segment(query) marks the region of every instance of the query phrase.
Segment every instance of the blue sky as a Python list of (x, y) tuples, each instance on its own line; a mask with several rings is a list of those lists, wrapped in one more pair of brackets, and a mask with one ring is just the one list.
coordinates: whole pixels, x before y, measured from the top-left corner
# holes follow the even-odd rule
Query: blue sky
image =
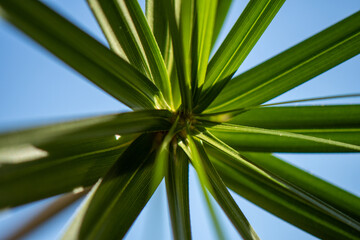
[[(37, 125), (109, 113), (127, 111), (127, 108), (103, 92), (28, 38), (0, 19), (0, 132)], [(289, 0), (285, 4), (238, 71), (240, 73), (279, 53), (355, 12), (360, 10), (360, 0), (305, 0), (299, 1)], [(278, 154), (278, 156), (359, 196), (360, 192), (360, 177), (358, 173), (360, 167), (359, 154)], [(341, 94), (358, 93), (360, 89), (360, 57), (357, 56), (324, 73), (310, 81), (276, 98), (272, 102)], [(166, 200), (166, 195), (163, 184), (158, 190), (127, 235), (127, 239), (169, 239), (171, 233)], [(259, 235), (263, 239), (301, 239), (314, 239), (313, 237), (255, 206), (234, 194), (235, 199)], [(84, 0), (46, 0), (48, 4), (101, 42), (106, 44), (101, 31)], [(191, 170), (190, 185), (191, 213), (194, 239), (214, 239), (215, 235), (209, 220), (194, 172)], [(31, 217), (33, 213), (50, 201), (46, 200), (0, 214), (0, 239), (23, 221)], [(57, 236), (75, 209), (75, 204), (27, 239), (51, 239)], [(234, 0), (224, 31), (221, 33), (220, 40), (224, 38), (248, 1)], [(224, 214), (218, 209), (222, 224), (229, 239), (238, 239), (239, 237)], [(360, 103), (360, 98), (320, 102), (318, 104)]]

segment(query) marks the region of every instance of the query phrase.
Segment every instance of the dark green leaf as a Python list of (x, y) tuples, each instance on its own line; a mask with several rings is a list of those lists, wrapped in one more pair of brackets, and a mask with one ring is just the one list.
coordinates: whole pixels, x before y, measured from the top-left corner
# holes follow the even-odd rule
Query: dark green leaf
[[(200, 180), (202, 174), (206, 175), (202, 178), (207, 178), (206, 180), (201, 182), (206, 186), (227, 215), (241, 236), (245, 239), (259, 239), (259, 238), (238, 206), (228, 191), (222, 180), (213, 166), (211, 162), (210, 162), (201, 142), (195, 139), (193, 143), (190, 138), (188, 138), (189, 142), (189, 146), (191, 151), (193, 165), (199, 174)], [(199, 171), (203, 172), (200, 176)]]
[(184, 152), (180, 149), (171, 148), (169, 158), (168, 169), (165, 178), (167, 193), (169, 207), (174, 239), (180, 239), (178, 240), (187, 239), (191, 239), (190, 217), (189, 204), (188, 173), (189, 169), (188, 163), (188, 159)]
[(328, 219), (327, 219), (325, 224), (337, 222), (341, 225), (345, 225), (346, 229), (353, 233), (360, 232), (360, 223), (345, 213), (338, 210), (308, 193), (298, 187), (287, 182), (270, 172), (268, 172), (264, 169), (257, 167), (252, 161), (245, 158), (233, 149), (210, 135), (206, 133), (202, 133), (197, 135), (198, 136), (212, 146), (213, 148), (208, 149), (213, 160), (219, 161), (224, 165), (228, 165), (232, 168), (240, 173), (250, 177), (255, 182), (257, 181), (270, 191), (275, 191), (284, 194), (295, 200), (298, 200), (311, 208), (319, 210), (321, 213), (325, 213)]
[(146, 17), (153, 34), (156, 40), (158, 46), (164, 59), (165, 63), (168, 63), (170, 44), (170, 37), (168, 25), (167, 20), (165, 14), (160, 10), (162, 10), (161, 1), (155, 0), (146, 0)]
[(347, 224), (329, 215), (318, 208), (301, 200), (293, 195), (289, 194), (278, 188), (274, 188), (270, 182), (266, 180), (260, 180), (247, 172), (238, 164), (231, 164), (231, 161), (226, 161), (227, 156), (223, 154), (216, 156), (213, 153), (209, 156), (213, 156), (212, 160), (228, 187), (237, 193), (268, 211), (296, 226), (322, 239), (359, 239), (360, 231), (355, 229)]
[(131, 144), (121, 156), (103, 179), (100, 185), (96, 191), (89, 205), (81, 226), (78, 238), (83, 239), (87, 238), (96, 239), (118, 239), (124, 236), (152, 195), (156, 188), (152, 188), (151, 180), (153, 175), (155, 154), (153, 147), (154, 134), (146, 134), (141, 136)]
[(360, 11), (304, 41), (263, 63), (231, 80), (218, 97), (209, 108), (206, 112), (213, 112), (224, 111), (257, 105), (267, 101), (299, 85), (324, 72), (356, 55), (360, 53)]
[(0, 208), (14, 206), (69, 191), (80, 186), (88, 186), (94, 183), (99, 177), (103, 176), (128, 143), (135, 137), (123, 134), (137, 133), (162, 130), (168, 130), (171, 126), (168, 120), (171, 116), (170, 112), (163, 110), (148, 110), (146, 111), (134, 112), (96, 117), (72, 122), (58, 124), (5, 134), (0, 136), (0, 195)]
[(213, 134), (228, 144), (237, 149), (243, 151), (254, 151), (277, 152), (360, 152), (360, 128), (348, 129), (297, 129), (275, 130), (228, 124), (222, 124), (209, 128), (209, 129)]
[(56, 124), (4, 134), (0, 135), (0, 155), (1, 157), (1, 151), (18, 146), (20, 151), (22, 145), (33, 145), (36, 147), (42, 146), (38, 144), (41, 144), (49, 142), (65, 143), (69, 140), (85, 140), (90, 137), (98, 137), (119, 135), (126, 134), (148, 132), (166, 130), (170, 129), (171, 125), (170, 123), (171, 113), (166, 110), (146, 110), (142, 111), (132, 112), (101, 116), (75, 121)]
[(360, 105), (330, 105), (326, 106), (308, 106), (286, 107), (268, 107), (252, 109), (241, 114), (230, 120), (230, 123), (263, 128), (280, 129), (328, 129), (332, 128), (336, 129), (353, 128), (360, 128)]
[[(124, 42), (133, 42), (128, 46), (124, 46), (123, 48), (125, 52), (129, 51), (131, 54), (134, 50), (132, 49), (138, 49), (137, 53), (132, 58), (136, 58), (141, 54), (143, 61), (143, 66), (147, 65), (149, 67), (150, 73), (149, 77), (153, 80), (163, 94), (168, 103), (172, 106), (171, 87), (164, 61), (158, 46), (140, 6), (137, 1), (129, 0), (109, 1), (97, 0), (91, 0), (90, 2), (94, 3), (96, 7), (94, 9), (95, 11), (110, 17), (108, 21), (114, 24), (118, 22), (118, 24), (112, 27), (111, 32), (115, 33), (119, 31), (123, 31), (117, 35), (120, 41), (122, 38), (126, 38)], [(99, 9), (102, 5), (106, 8)], [(121, 19), (121, 21), (116, 21), (117, 19)], [(126, 37), (123, 35), (129, 35)], [(113, 4), (109, 5), (110, 2)]]
[(130, 27), (128, 23), (126, 18), (117, 8), (115, 1), (93, 0), (87, 0), (89, 5), (95, 16), (112, 50), (124, 59), (126, 59), (134, 66), (145, 75), (150, 76), (150, 72), (148, 64), (146, 59), (141, 49), (139, 38), (136, 34), (136, 32), (132, 32), (131, 25)]
[(191, 16), (188, 16), (184, 13), (187, 11), (193, 12), (189, 8), (190, 4), (188, 0), (181, 2), (181, 7), (180, 16), (184, 15), (180, 19), (180, 26), (178, 26), (176, 16), (174, 2), (166, 0), (162, 0), (162, 8), (166, 15), (169, 26), (172, 42), (174, 58), (181, 96), (181, 104), (187, 111), (191, 111), (192, 107), (192, 101), (190, 75), (190, 67), (191, 63), (189, 62), (190, 58), (190, 41), (191, 37), (189, 34), (191, 33), (191, 29), (186, 31), (187, 27), (191, 26), (192, 20)]
[(143, 108), (154, 108), (154, 106), (160, 107), (163, 100), (161, 94), (155, 85), (128, 63), (119, 57), (61, 16), (38, 1), (28, 1), (25, 5), (22, 0), (12, 0), (14, 1), (1, 0), (0, 3), (1, 14), (9, 21), (27, 34), (87, 78), (114, 97), (121, 101), (128, 106), (136, 109)]
[(308, 194), (313, 196), (346, 214), (358, 221), (360, 220), (360, 199), (357, 197), (327, 182), (308, 173), (269, 154), (263, 153), (243, 153), (242, 154), (245, 158), (274, 175), (295, 186)]
[(80, 141), (74, 141), (70, 140), (61, 142), (56, 141), (50, 142), (34, 147), (23, 145), (23, 151), (15, 150), (12, 155), (8, 154), (7, 159), (4, 153), (0, 154), (0, 160), (14, 160), (12, 164), (6, 163), (2, 163), (0, 167), (0, 208), (12, 207), (38, 200), (67, 192), (78, 190), (94, 184), (100, 177), (104, 176), (109, 169), (123, 151), (131, 142), (134, 136), (124, 136), (117, 140), (113, 135), (112, 137), (92, 138)]

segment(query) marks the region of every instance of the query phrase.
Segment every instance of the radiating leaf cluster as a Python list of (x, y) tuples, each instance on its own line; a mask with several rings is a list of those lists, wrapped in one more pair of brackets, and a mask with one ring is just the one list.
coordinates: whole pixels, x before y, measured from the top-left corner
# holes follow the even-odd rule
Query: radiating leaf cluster
[[(133, 109), (133, 112), (97, 117), (3, 134), (0, 138), (0, 208), (13, 207), (48, 197), (89, 187), (92, 188), (63, 237), (65, 239), (118, 239), (123, 238), (162, 180), (165, 180), (170, 216), (174, 239), (191, 239), (188, 175), (190, 164), (196, 171), (216, 227), (217, 219), (208, 196), (209, 192), (226, 214), (243, 239), (260, 239), (229, 192), (228, 188), (288, 222), (318, 237), (328, 239), (360, 239), (360, 198), (272, 156), (271, 152), (360, 152), (360, 105), (346, 105), (287, 107), (261, 104), (305, 82), (360, 53), (360, 11), (234, 78), (235, 73), (280, 9), (285, 0), (266, 0), (250, 1), (216, 52), (213, 47), (231, 4), (231, 0), (147, 0), (145, 14), (136, 0), (87, 0), (111, 48), (105, 47), (67, 20), (37, 0), (0, 0), (0, 12), (3, 17), (89, 80), (118, 100)], [(212, 50), (215, 54), (209, 59)]]

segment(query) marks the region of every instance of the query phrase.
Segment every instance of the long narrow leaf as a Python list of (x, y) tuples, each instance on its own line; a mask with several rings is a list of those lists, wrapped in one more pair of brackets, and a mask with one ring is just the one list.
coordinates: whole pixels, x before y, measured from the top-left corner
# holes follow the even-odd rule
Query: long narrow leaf
[(18, 146), (20, 151), (22, 145), (32, 145), (36, 147), (41, 147), (41, 144), (54, 141), (58, 143), (65, 143), (70, 140), (85, 140), (90, 137), (98, 137), (119, 135), (120, 138), (122, 134), (140, 133), (166, 130), (170, 129), (171, 125), (170, 123), (171, 113), (166, 110), (143, 110), (145, 111), (132, 112), (95, 117), (86, 119), (50, 125), (21, 131), (17, 131), (0, 135), (0, 149), (5, 151)]
[(134, 66), (145, 75), (150, 76), (150, 72), (148, 64), (139, 41), (139, 37), (132, 31), (131, 27), (128, 23), (126, 17), (119, 12), (116, 6), (116, 1), (91, 0), (87, 0), (89, 5), (95, 16), (112, 50), (124, 59), (126, 59)]
[(155, 162), (155, 169), (154, 173), (153, 180), (155, 184), (162, 179), (165, 175), (170, 155), (170, 147), (176, 139), (175, 134), (179, 131), (178, 127), (179, 117), (178, 115), (177, 117), (169, 131), (168, 131), (164, 137), (164, 133), (158, 133), (156, 139), (156, 143), (159, 145), (157, 150)]
[(260, 128), (229, 124), (223, 124), (212, 127), (210, 131), (219, 138), (236, 148), (241, 148), (245, 151), (275, 151), (292, 152), (296, 151), (303, 152), (360, 152), (360, 147), (359, 137), (360, 135), (360, 129), (319, 129), (309, 130), (305, 129), (295, 130), (276, 130)]
[(224, 87), (239, 67), (263, 33), (281, 7), (285, 0), (260, 0), (256, 1), (250, 1), (245, 9), (238, 19), (228, 35), (211, 60), (208, 67), (206, 75), (206, 81), (203, 88), (203, 93), (200, 99), (199, 105), (195, 110), (199, 112), (205, 109), (216, 97)]
[[(133, 140), (134, 136), (123, 136), (119, 139), (112, 136), (100, 138), (92, 138), (82, 141), (73, 141), (69, 140), (62, 143), (55, 141), (51, 143), (42, 144), (36, 148), (34, 147), (22, 152), (22, 159), (20, 150), (13, 152), (14, 159), (13, 164), (7, 163), (2, 163), (0, 170), (0, 208), (12, 207), (38, 200), (67, 192), (76, 191), (92, 185), (100, 178), (104, 176), (109, 169), (124, 150)], [(0, 159), (4, 160), (4, 155), (0, 153)], [(31, 160), (28, 156), (32, 156)], [(43, 155), (38, 153), (44, 153)]]
[[(229, 187), (235, 192), (268, 211), (296, 226), (322, 239), (359, 239), (359, 231), (336, 219), (316, 208), (303, 202), (295, 197), (289, 195), (275, 188), (268, 186), (267, 181), (261, 181), (239, 169), (239, 165), (229, 165), (219, 159), (212, 159), (217, 169), (227, 185)], [(223, 160), (224, 156), (221, 157)]]
[(217, 39), (222, 27), (228, 12), (233, 0), (225, 0), (221, 1), (221, 0), (217, 2), (216, 12), (215, 21), (213, 32), (211, 47), (212, 50)]
[(128, 106), (136, 109), (160, 107), (162, 100), (161, 94), (155, 85), (128, 63), (109, 50), (61, 16), (40, 2), (32, 0), (25, 4), (20, 0), (9, 1), (5, 0), (1, 0), (0, 5), (1, 13), (6, 19), (19, 28), (66, 63), (111, 95)]
[(161, 1), (155, 0), (146, 0), (146, 15), (147, 21), (150, 27), (155, 38), (162, 55), (165, 62), (166, 64), (168, 61), (168, 52), (170, 48), (170, 34), (169, 32), (167, 20), (165, 14), (162, 12)]
[[(188, 50), (184, 48), (185, 44), (190, 44), (190, 40), (188, 35), (184, 36), (184, 31), (180, 31), (180, 27), (177, 22), (174, 3), (171, 1), (166, 0), (162, 0), (163, 9), (167, 17), (168, 22), (172, 40), (172, 43), (177, 76), (181, 95), (182, 105), (187, 111), (191, 111), (192, 107), (192, 101), (190, 75), (190, 70), (189, 55)], [(186, 25), (184, 21), (188, 18), (183, 18), (181, 27), (184, 29), (190, 25), (191, 21)], [(185, 11), (186, 7), (181, 7), (181, 10)], [(184, 4), (188, 2), (188, 0), (185, 0)]]
[(193, 67), (192, 72), (193, 90), (195, 102), (197, 101), (197, 96), (201, 93), (197, 90), (199, 89), (201, 90), (203, 83), (204, 85), (206, 71), (207, 69), (211, 47), (213, 31), (215, 22), (216, 10), (217, 4), (218, 6), (217, 0), (212, 1), (200, 0), (196, 0), (195, 3), (195, 7), (196, 15), (194, 16), (195, 22), (195, 26), (193, 30), (193, 43), (196, 42), (193, 46), (192, 52), (195, 52), (196, 57), (192, 57), (192, 65)]
[(212, 112), (223, 111), (256, 105), (267, 101), (305, 82), (360, 53), (360, 11), (291, 48), (278, 55), (231, 80), (219, 96), (208, 109), (207, 112)]
[[(342, 131), (343, 130), (338, 131), (331, 129), (325, 129), (317, 132), (302, 130), (297, 131), (296, 133), (306, 137), (308, 139), (288, 137), (280, 134), (272, 135), (246, 132), (234, 134), (230, 134), (223, 132), (214, 132), (215, 135), (236, 149), (240, 151), (269, 152), (303, 152), (308, 153), (331, 152), (358, 152), (355, 148), (360, 145), (360, 129), (353, 129)], [(331, 141), (335, 141), (345, 143), (347, 147), (342, 147), (330, 144), (328, 141), (315, 142), (319, 139), (331, 139)], [(351, 148), (346, 144), (351, 144)], [(308, 137), (312, 140), (310, 142)]]
[(357, 197), (331, 184), (308, 173), (269, 154), (261, 153), (240, 153), (246, 158), (267, 171), (275, 175), (308, 193), (327, 203), (337, 209), (356, 219), (354, 220), (360, 221), (360, 198)]
[(122, 238), (126, 233), (152, 195), (156, 188), (153, 188), (150, 183), (153, 175), (155, 154), (153, 151), (153, 141), (154, 137), (151, 133), (139, 137), (121, 156), (103, 179), (99, 187), (96, 191), (90, 203), (80, 228), (79, 237), (81, 239), (89, 238), (114, 239)]
[(123, 17), (127, 19), (127, 23), (130, 27), (132, 32), (136, 32), (138, 36), (138, 44), (141, 44), (149, 66), (151, 74), (151, 77), (163, 94), (170, 106), (172, 106), (172, 94), (170, 81), (168, 75), (165, 64), (158, 46), (144, 15), (142, 10), (140, 6), (137, 1), (129, 0), (116, 0), (116, 6), (119, 12)]
[(303, 190), (278, 177), (272, 173), (260, 168), (253, 163), (242, 156), (236, 151), (227, 145), (208, 134), (198, 134), (198, 136), (203, 139), (212, 146), (217, 149), (217, 152), (212, 152), (211, 156), (216, 156), (218, 152), (223, 155), (215, 157), (220, 161), (231, 166), (254, 179), (258, 180), (273, 190), (282, 192), (286, 195), (305, 203), (309, 206), (320, 211), (330, 217), (331, 221), (339, 222), (346, 225), (352, 232), (360, 232), (360, 223), (345, 213), (327, 204)]
[(188, 159), (183, 151), (180, 149), (171, 148), (170, 155), (167, 173), (165, 177), (169, 208), (174, 239), (191, 239), (190, 215), (189, 206), (189, 195), (188, 176), (189, 166)]
[(213, 166), (209, 160), (207, 155), (200, 141), (195, 139), (193, 143), (190, 138), (189, 145), (190, 149), (192, 153), (192, 162), (197, 163), (193, 165), (197, 171), (202, 171), (202, 174), (207, 174), (203, 177), (206, 177), (207, 181), (205, 181), (206, 186), (222, 208), (229, 218), (241, 236), (245, 239), (259, 239), (257, 235), (240, 209), (229, 193), (220, 177)]
[(173, 52), (169, 26), (166, 15), (163, 10), (162, 1), (154, 0), (146, 0), (146, 17), (150, 27), (156, 40), (158, 46), (160, 50), (166, 66), (171, 84), (172, 95), (173, 99), (173, 105), (176, 110), (180, 105), (180, 93), (178, 80), (176, 77), (174, 62), (174, 56)]
[(247, 111), (230, 120), (230, 123), (256, 127), (276, 129), (320, 129), (333, 128), (337, 129), (352, 128), (360, 128), (360, 105), (328, 105), (326, 106), (308, 106), (286, 107), (273, 107), (259, 108)]

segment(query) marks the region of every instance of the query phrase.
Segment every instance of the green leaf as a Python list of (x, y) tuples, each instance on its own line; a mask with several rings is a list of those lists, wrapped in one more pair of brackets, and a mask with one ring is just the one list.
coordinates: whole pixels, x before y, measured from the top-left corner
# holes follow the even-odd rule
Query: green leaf
[(274, 175), (295, 186), (308, 194), (313, 196), (346, 214), (358, 221), (360, 220), (360, 198), (337, 187), (300, 169), (292, 165), (285, 162), (278, 158), (266, 153), (248, 153), (242, 152), (242, 156)]
[(169, 120), (171, 113), (164, 110), (146, 110), (148, 111), (133, 112), (95, 117), (82, 120), (57, 124), (0, 135), (0, 194), (4, 197), (0, 197), (0, 208), (15, 206), (72, 190), (78, 187), (91, 185), (100, 177), (104, 175), (134, 136), (126, 134), (165, 130), (171, 127)]
[(178, 148), (172, 147), (170, 151), (169, 158), (168, 168), (165, 177), (166, 188), (167, 192), (168, 204), (169, 207), (174, 239), (191, 239), (190, 215), (189, 204), (189, 188), (188, 184), (189, 179), (188, 172), (189, 170), (188, 159), (185, 154), (182, 150)]
[[(193, 46), (192, 52), (194, 56), (192, 58), (192, 67), (193, 65), (192, 74), (192, 82), (194, 98), (194, 102), (196, 103), (198, 95), (199, 95), (203, 84), (204, 84), (206, 72), (208, 64), (211, 48), (212, 38), (215, 21), (217, 2), (217, 0), (210, 1), (202, 0), (196, 0), (195, 3), (195, 9), (196, 13), (194, 17), (194, 21), (193, 38)], [(197, 90), (200, 89), (200, 91)]]
[[(86, 119), (62, 123), (30, 129), (8, 133), (0, 135), (0, 151), (19, 146), (21, 148), (22, 145), (32, 145), (36, 147), (41, 147), (41, 144), (49, 142), (65, 143), (69, 140), (85, 140), (91, 137), (100, 137), (127, 134), (167, 130), (171, 128), (170, 119), (172, 115), (168, 110), (146, 110), (142, 111), (124, 113), (94, 117)], [(3, 159), (0, 163), (4, 163)]]
[(148, 64), (142, 49), (139, 37), (136, 32), (132, 32), (131, 26), (128, 24), (131, 23), (131, 19), (127, 19), (117, 8), (115, 1), (91, 0), (87, 0), (87, 1), (103, 32), (112, 50), (125, 60), (126, 58), (130, 64), (134, 66), (146, 76), (150, 76), (150, 72)]
[(211, 159), (227, 185), (229, 187), (234, 191), (245, 198), (288, 222), (322, 239), (359, 239), (359, 235), (360, 231), (333, 217), (315, 206), (311, 205), (279, 188), (274, 187), (270, 181), (265, 180), (261, 180), (251, 174), (247, 173), (239, 164), (231, 164), (232, 160), (228, 161), (225, 159), (230, 157), (223, 154), (215, 156), (213, 152), (210, 156), (214, 156)]
[(168, 73), (169, 78), (171, 83), (171, 87), (173, 100), (172, 99), (175, 110), (179, 108), (181, 99), (180, 94), (178, 79), (176, 77), (176, 72), (174, 64), (174, 57), (169, 27), (166, 16), (164, 13), (162, 2), (157, 0), (146, 0), (146, 17), (150, 27), (156, 40), (164, 60)]
[(329, 105), (325, 106), (307, 106), (285, 107), (268, 107), (252, 109), (241, 114), (230, 120), (230, 123), (263, 128), (280, 129), (328, 129), (332, 128), (336, 129), (353, 128), (360, 128), (360, 105)]
[[(211, 187), (211, 186), (207, 177), (204, 168), (198, 163), (200, 162), (195, 160), (196, 161), (192, 161), (192, 162), (195, 167), (196, 164), (198, 178), (206, 203), (207, 209), (211, 217), (213, 226), (216, 230), (217, 238), (221, 240), (225, 239), (224, 234), (221, 228), (219, 220), (212, 203), (207, 190), (205, 186)], [(193, 158), (200, 158), (200, 157), (197, 153), (197, 151), (191, 151), (189, 145), (185, 145), (184, 142), (180, 141), (179, 146), (181, 147), (188, 157), (187, 159), (192, 158), (192, 156), (192, 154), (197, 154)], [(191, 144), (196, 148), (195, 144), (191, 138), (190, 140)]]
[(96, 8), (97, 9), (106, 15), (112, 16), (116, 13), (115, 19), (109, 19), (108, 22), (116, 23), (116, 19), (121, 19), (120, 26), (116, 25), (111, 28), (117, 28), (110, 31), (114, 32), (119, 31), (119, 28), (124, 29), (122, 33), (116, 35), (120, 35), (119, 40), (123, 39), (123, 35), (129, 35), (126, 41), (133, 41), (132, 45), (123, 47), (124, 51), (133, 51), (133, 46), (140, 50), (139, 56), (141, 53), (145, 62), (144, 65), (148, 64), (150, 71), (150, 78), (152, 79), (163, 94), (168, 103), (172, 106), (171, 87), (164, 61), (158, 46), (140, 6), (137, 1), (129, 0), (124, 0), (112, 1), (113, 5), (108, 5), (110, 1), (96, 0), (91, 0), (92, 3), (95, 3), (100, 8), (102, 3), (107, 7), (102, 9)]
[[(32, 148), (23, 146), (22, 150), (14, 151), (12, 155), (5, 156), (3, 149), (0, 158), (3, 161), (12, 156), (14, 164), (6, 163), (2, 163), (0, 167), (0, 208), (13, 207), (52, 196), (67, 192), (75, 191), (93, 185), (100, 177), (104, 176), (109, 169), (124, 150), (130, 143), (135, 136), (123, 136), (118, 140), (113, 136), (96, 138), (90, 138), (80, 141), (69, 140), (60, 142), (58, 141), (49, 142)], [(24, 162), (15, 163), (22, 160)]]
[(213, 47), (217, 39), (222, 27), (228, 12), (233, 0), (221, 0), (217, 2), (216, 12), (214, 28), (213, 29), (213, 34), (212, 38), (211, 49), (213, 49)]
[(351, 94), (334, 95), (319, 97), (311, 98), (307, 98), (294, 100), (278, 102), (266, 104), (250, 107), (250, 109), (253, 108), (261, 107), (278, 106), (291, 103), (292, 103), (313, 102), (323, 100), (328, 100), (349, 98), (353, 98), (360, 97), (360, 94), (358, 93), (355, 93)]
[(224, 153), (237, 160), (237, 164), (242, 167), (246, 169), (246, 171), (254, 173), (256, 175), (260, 175), (260, 176), (265, 178), (269, 181), (273, 181), (277, 182), (271, 176), (255, 165), (247, 160), (240, 156), (239, 152), (229, 146), (228, 145), (217, 138), (209, 132), (205, 130), (201, 131), (203, 132), (196, 132), (196, 137)]
[(143, 75), (128, 63), (109, 50), (77, 27), (39, 1), (29, 1), (25, 4), (20, 0), (6, 1), (8, 0), (0, 0), (1, 15), (51, 52), (105, 91), (128, 106), (135, 109), (161, 107), (162, 98), (161, 94), (157, 88), (147, 77)]
[(260, 0), (256, 1), (250, 1), (245, 9), (240, 16), (228, 35), (211, 60), (208, 66), (205, 82), (199, 104), (196, 109), (197, 113), (203, 111), (216, 97), (224, 87), (239, 67), (263, 33), (281, 7), (285, 0)]
[(360, 11), (304, 41), (287, 50), (263, 63), (232, 79), (213, 103), (206, 111), (213, 112), (224, 111), (257, 105), (267, 101), (305, 82), (360, 53)]
[[(191, 159), (194, 166), (199, 175), (199, 179), (206, 178), (206, 181), (200, 181), (206, 186), (227, 215), (241, 236), (245, 239), (259, 239), (259, 238), (238, 206), (230, 194), (211, 162), (210, 162), (201, 142), (198, 140), (194, 139), (194, 141), (189, 137), (187, 138), (191, 152)], [(202, 175), (206, 175), (203, 178)]]
[(227, 124), (222, 124), (209, 128), (209, 129), (213, 134), (228, 144), (239, 150), (246, 151), (284, 152), (360, 152), (360, 128), (348, 129), (296, 129), (277, 130), (251, 127), (239, 125)]
[(155, 140), (159, 146), (157, 150), (155, 161), (155, 169), (153, 179), (156, 185), (157, 182), (162, 180), (162, 179), (165, 175), (169, 159), (170, 149), (170, 145), (176, 140), (175, 136), (177, 132), (179, 132), (178, 124), (179, 120), (179, 115), (178, 115), (175, 120), (172, 126), (165, 136), (164, 137), (164, 133), (158, 133)]
[(87, 238), (116, 239), (122, 238), (126, 233), (152, 195), (156, 188), (154, 188), (150, 185), (153, 174), (155, 153), (153, 149), (154, 134), (144, 134), (132, 143), (128, 149), (124, 152), (103, 179), (99, 187), (96, 191), (89, 205), (81, 226), (78, 238), (83, 239)]
[(168, 63), (169, 53), (171, 42), (169, 30), (167, 20), (165, 14), (164, 15), (162, 11), (161, 1), (155, 0), (146, 0), (146, 15), (147, 21), (156, 40), (158, 46), (164, 59), (165, 63)]
[(204, 140), (210, 145), (217, 149), (209, 154), (211, 156), (225, 164), (229, 165), (238, 171), (247, 175), (263, 184), (272, 191), (279, 191), (290, 197), (300, 201), (315, 209), (316, 209), (330, 217), (330, 221), (334, 222), (339, 222), (344, 225), (353, 232), (360, 232), (360, 223), (351, 217), (327, 204), (315, 197), (307, 193), (295, 186), (285, 181), (272, 173), (265, 170), (259, 167), (249, 160), (240, 155), (239, 153), (224, 143), (208, 134), (200, 133), (197, 136)]
[(181, 99), (182, 107), (188, 111), (191, 111), (192, 107), (192, 103), (190, 71), (191, 71), (190, 66), (190, 38), (191, 28), (187, 30), (190, 25), (191, 27), (192, 19), (189, 12), (192, 7), (189, 9), (190, 0), (186, 0), (181, 2), (180, 21), (179, 27), (177, 22), (174, 3), (171, 1), (166, 0), (162, 0), (162, 8), (166, 15), (169, 26), (172, 42), (174, 58), (176, 68), (177, 78), (179, 83), (179, 87), (181, 95)]

